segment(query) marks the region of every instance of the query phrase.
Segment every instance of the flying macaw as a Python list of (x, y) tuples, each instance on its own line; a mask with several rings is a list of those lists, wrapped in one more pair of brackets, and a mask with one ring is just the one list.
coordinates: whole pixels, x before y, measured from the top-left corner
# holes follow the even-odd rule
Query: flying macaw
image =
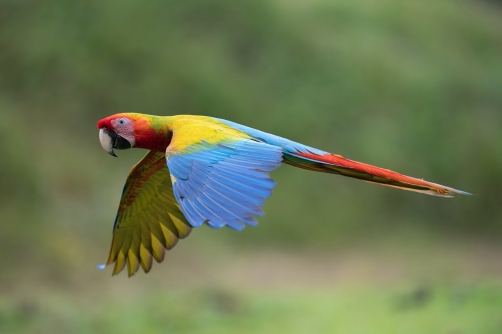
[(163, 261), (166, 249), (171, 249), (179, 240), (188, 236), (193, 228), (206, 224), (213, 228), (229, 227), (241, 231), (246, 225), (257, 226), (254, 216), (264, 215), (261, 209), (275, 185), (268, 173), (284, 163), (308, 170), (341, 175), (400, 189), (445, 197), (468, 193), (448, 187), (403, 175), (393, 171), (358, 162), (226, 120), (203, 116), (182, 115), (174, 116), (154, 116), (135, 113), (121, 113), (104, 118), (97, 123), (100, 142), (105, 151), (114, 156), (114, 149), (142, 148), (150, 151), (131, 169), (125, 184), (114, 224), (112, 245), (106, 266), (115, 263), (113, 275), (117, 274), (127, 265), (128, 275), (132, 276), (141, 266), (146, 273), (152, 269), (152, 257), (159, 263)]

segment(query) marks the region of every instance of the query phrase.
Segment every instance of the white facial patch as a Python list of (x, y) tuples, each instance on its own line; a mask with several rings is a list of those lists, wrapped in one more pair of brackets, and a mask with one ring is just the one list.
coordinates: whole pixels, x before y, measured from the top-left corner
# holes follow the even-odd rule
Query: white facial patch
[(120, 117), (111, 121), (111, 124), (117, 134), (126, 139), (131, 145), (131, 147), (134, 147), (135, 143), (134, 129), (133, 122), (128, 118), (124, 117)]

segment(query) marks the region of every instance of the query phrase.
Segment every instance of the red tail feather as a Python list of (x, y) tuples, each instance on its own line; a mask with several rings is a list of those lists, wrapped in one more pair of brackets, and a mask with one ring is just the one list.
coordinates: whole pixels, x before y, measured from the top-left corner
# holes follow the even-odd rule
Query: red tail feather
[(423, 180), (403, 175), (399, 173), (386, 169), (347, 159), (339, 155), (331, 154), (320, 155), (312, 153), (303, 153), (299, 152), (294, 155), (289, 155), (285, 157), (284, 162), (297, 167), (322, 172), (338, 174), (363, 180), (367, 182), (375, 183), (391, 187), (445, 197), (452, 197), (458, 194), (468, 195), (468, 193), (448, 187)]

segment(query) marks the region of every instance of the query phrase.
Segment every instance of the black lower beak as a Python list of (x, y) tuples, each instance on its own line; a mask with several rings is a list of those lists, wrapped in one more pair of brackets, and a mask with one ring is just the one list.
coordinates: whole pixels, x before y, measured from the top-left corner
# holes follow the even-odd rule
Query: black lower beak
[(123, 137), (117, 134), (116, 135), (115, 140), (113, 146), (113, 148), (120, 150), (130, 149), (132, 147), (129, 141)]

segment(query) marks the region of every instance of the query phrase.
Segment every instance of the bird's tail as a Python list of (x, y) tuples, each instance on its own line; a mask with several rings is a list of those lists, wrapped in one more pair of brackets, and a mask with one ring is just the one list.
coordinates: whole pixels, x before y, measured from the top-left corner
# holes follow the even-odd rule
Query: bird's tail
[(332, 154), (271, 134), (232, 122), (220, 119), (216, 119), (250, 136), (255, 140), (283, 148), (283, 162), (297, 167), (315, 171), (337, 174), (387, 186), (412, 191), (438, 196), (447, 197), (452, 197), (456, 195), (470, 195), (469, 193), (419, 179), (403, 175), (393, 171), (381, 168), (347, 159), (339, 155)]
[(337, 174), (362, 180), (367, 182), (379, 184), (386, 186), (443, 197), (452, 197), (456, 195), (470, 195), (469, 193), (441, 185), (425, 181), (426, 180), (406, 176), (390, 170), (377, 167), (367, 164), (347, 159), (339, 155), (328, 153), (322, 155), (306, 151), (308, 152), (296, 152), (292, 154), (284, 154), (284, 158), (283, 162), (300, 168), (327, 173)]

